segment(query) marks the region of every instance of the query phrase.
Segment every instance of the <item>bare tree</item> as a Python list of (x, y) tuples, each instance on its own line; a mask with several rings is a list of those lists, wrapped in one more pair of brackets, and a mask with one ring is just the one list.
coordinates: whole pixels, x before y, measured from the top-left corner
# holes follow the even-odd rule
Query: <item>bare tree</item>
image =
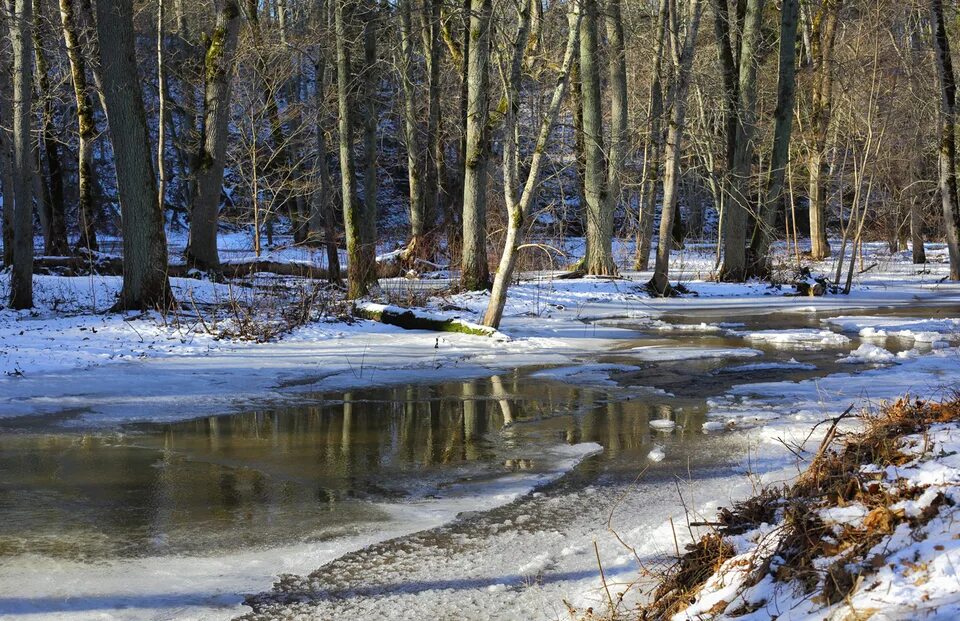
[(99, 0), (96, 5), (97, 17), (97, 33), (99, 40), (112, 42), (106, 51), (101, 47), (100, 67), (103, 83), (103, 91), (115, 162), (123, 228), (123, 286), (114, 310), (168, 308), (175, 303), (167, 275), (168, 259), (163, 214), (157, 200), (157, 184), (152, 165), (150, 142), (136, 64), (132, 0)]
[(33, 24), (31, 0), (15, 0), (8, 22), (13, 58), (13, 127), (14, 199), (12, 268), (9, 306), (14, 309), (24, 309), (33, 307), (33, 181), (35, 174), (31, 135), (31, 111), (33, 96), (32, 65), (33, 55), (31, 29)]
[(467, 95), (466, 140), (463, 205), (463, 242), (460, 287), (469, 291), (489, 288), (489, 270), (486, 248), (486, 210), (487, 170), (490, 153), (489, 136), (489, 66), (492, 0), (472, 0), (470, 6), (470, 43), (467, 58)]
[(956, 105), (957, 89), (951, 54), (951, 48), (944, 18), (942, 0), (930, 0), (930, 12), (933, 31), (933, 42), (940, 93), (939, 181), (948, 251), (950, 258), (950, 280), (960, 280), (960, 205), (958, 201), (956, 139)]
[(691, 70), (694, 58), (697, 33), (702, 13), (701, 0), (689, 0), (686, 4), (686, 18), (685, 31), (681, 33), (681, 19), (678, 13), (678, 0), (669, 0), (671, 21), (669, 29), (673, 63), (673, 72), (668, 99), (671, 103), (671, 114), (664, 158), (664, 194), (654, 275), (649, 284), (651, 290), (658, 295), (668, 295), (672, 292), (669, 280), (669, 262), (672, 244), (674, 215), (679, 187), (681, 149), (686, 119), (686, 101), (692, 76)]
[(770, 166), (771, 170), (761, 216), (754, 230), (747, 275), (767, 277), (769, 273), (769, 250), (784, 192), (785, 175), (789, 161), (794, 110), (795, 76), (799, 0), (784, 0), (781, 12), (777, 101), (772, 160)]
[(206, 48), (205, 59), (203, 108), (199, 153), (196, 159), (196, 186), (190, 218), (190, 236), (186, 252), (188, 263), (202, 270), (218, 270), (220, 265), (217, 247), (218, 216), (229, 131), (231, 90), (235, 60), (235, 54), (240, 24), (240, 11), (236, 0), (217, 0), (215, 7), (216, 15), (214, 28), (205, 41)]
[(93, 163), (94, 147), (97, 131), (92, 102), (88, 90), (86, 71), (86, 60), (77, 23), (78, 18), (73, 0), (60, 0), (59, 4), (62, 28), (71, 74), (71, 79), (77, 111), (78, 153), (78, 226), (80, 234), (76, 248), (91, 251), (99, 250), (96, 231), (96, 208), (94, 202), (96, 179)]
[(592, 275), (612, 275), (617, 272), (612, 253), (613, 221), (613, 210), (608, 194), (608, 178), (604, 139), (598, 46), (598, 0), (583, 0), (583, 15), (580, 25), (580, 48), (579, 52), (582, 104), (585, 164), (584, 177), (584, 216), (586, 220), (586, 253), (583, 266), (585, 273)]
[(566, 94), (570, 73), (576, 57), (581, 13), (575, 2), (570, 12), (567, 44), (560, 72), (549, 104), (541, 123), (521, 196), (515, 194), (520, 182), (519, 167), (519, 146), (516, 136), (516, 130), (520, 109), (520, 74), (530, 26), (529, 4), (525, 3), (522, 8), (514, 46), (510, 72), (506, 74), (504, 88), (507, 99), (507, 108), (504, 131), (505, 140), (504, 153), (504, 195), (508, 213), (508, 225), (503, 252), (495, 278), (488, 306), (484, 318), (484, 325), (496, 328), (500, 326), (507, 295), (507, 290), (512, 279), (522, 240), (522, 229), (530, 209), (538, 194), (541, 170), (551, 132)]
[(810, 131), (812, 135), (809, 146), (808, 164), (809, 174), (809, 214), (811, 237), (811, 255), (813, 259), (820, 260), (830, 255), (830, 247), (826, 230), (826, 201), (823, 185), (823, 176), (826, 171), (827, 140), (832, 115), (834, 56), (838, 16), (842, 0), (823, 0), (814, 21), (812, 31), (813, 84), (811, 94)]

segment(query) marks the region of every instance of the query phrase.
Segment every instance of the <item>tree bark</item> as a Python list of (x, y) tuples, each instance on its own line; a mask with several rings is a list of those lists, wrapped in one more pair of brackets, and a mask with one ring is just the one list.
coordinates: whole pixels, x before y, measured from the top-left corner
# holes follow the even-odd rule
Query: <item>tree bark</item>
[(950, 261), (950, 280), (960, 280), (960, 208), (958, 197), (956, 139), (956, 102), (957, 90), (950, 45), (943, 13), (942, 0), (930, 0), (930, 10), (933, 34), (934, 53), (940, 90), (939, 141), (939, 182), (945, 226), (945, 233)]
[(586, 221), (586, 252), (583, 268), (587, 275), (615, 275), (617, 270), (612, 256), (613, 213), (608, 195), (607, 167), (605, 154), (600, 79), (598, 60), (598, 13), (597, 0), (584, 0), (579, 47), (580, 74), (582, 85), (583, 127), (585, 162), (584, 191), (586, 203), (584, 210)]
[(469, 291), (486, 289), (490, 287), (486, 245), (486, 206), (487, 172), (489, 157), (489, 66), (492, 0), (471, 0), (469, 34), (470, 43), (467, 58), (467, 97), (466, 142), (463, 199), (463, 242), (461, 268), (461, 289)]
[[(12, 107), (12, 68), (8, 63), (8, 57), (0, 54), (0, 185), (2, 189), (3, 205), (0, 214), (0, 230), (3, 245), (2, 266), (9, 267), (13, 265), (14, 227), (15, 188), (14, 175), (15, 171), (12, 148), (13, 142), (10, 130), (13, 118)], [(0, 32), (5, 31), (9, 33), (8, 27), (6, 5), (0, 5)]]
[(363, 37), (364, 62), (362, 83), (364, 155), (364, 192), (363, 211), (361, 219), (361, 239), (365, 254), (365, 260), (372, 266), (367, 273), (371, 284), (376, 284), (377, 201), (378, 184), (377, 173), (378, 148), (377, 135), (379, 120), (377, 74), (377, 42), (378, 6), (376, 0), (366, 0), (364, 4)]
[(401, 78), (404, 102), (404, 136), (406, 144), (409, 191), (410, 237), (409, 246), (415, 249), (421, 244), (426, 229), (423, 163), (423, 156), (420, 148), (417, 97), (417, 80), (414, 52), (414, 39), (412, 31), (412, 0), (400, 0), (401, 52)]
[(736, 112), (736, 134), (731, 173), (728, 183), (731, 198), (725, 208), (723, 229), (724, 241), (724, 256), (719, 275), (720, 279), (729, 282), (743, 282), (747, 277), (746, 250), (746, 232), (748, 216), (751, 210), (750, 187), (754, 149), (753, 145), (756, 116), (757, 51), (764, 7), (764, 0), (746, 0), (740, 40)]
[(86, 62), (79, 33), (73, 0), (59, 0), (60, 16), (70, 69), (75, 101), (77, 108), (78, 143), (78, 226), (80, 234), (77, 246), (79, 250), (95, 251), (99, 248), (96, 233), (96, 206), (94, 202), (94, 193), (96, 182), (95, 170), (93, 166), (94, 142), (97, 135), (93, 106), (88, 90), (86, 72)]
[(100, 63), (108, 121), (113, 147), (123, 227), (123, 286), (114, 310), (142, 310), (154, 308), (169, 308), (175, 304), (167, 273), (167, 252), (163, 213), (157, 200), (157, 184), (152, 165), (150, 143), (137, 69), (132, 0), (98, 0), (96, 6), (98, 39), (112, 42), (105, 53), (101, 46)]
[(33, 270), (33, 178), (35, 174), (31, 135), (31, 111), (33, 95), (32, 73), (33, 43), (31, 36), (32, 18), (31, 0), (16, 0), (8, 21), (13, 58), (13, 160), (14, 164), (13, 263), (10, 289), (9, 306), (14, 309), (27, 309), (33, 306), (32, 274)]
[(311, 236), (319, 236), (322, 230), (327, 257), (329, 281), (336, 283), (341, 282), (341, 270), (338, 251), (333, 196), (335, 191), (329, 169), (325, 121), (326, 117), (324, 110), (326, 83), (326, 60), (324, 51), (318, 50), (315, 66), (317, 119), (316, 136), (316, 164), (318, 186), (312, 197), (311, 220)]
[(353, 151), (353, 119), (351, 89), (352, 74), (348, 27), (353, 18), (353, 2), (349, 0), (335, 0), (335, 32), (337, 56), (337, 86), (339, 121), (339, 154), (341, 173), (341, 196), (345, 227), (348, 262), (348, 298), (355, 299), (365, 296), (369, 290), (370, 282), (376, 278), (375, 267), (375, 258), (363, 242), (362, 224), (363, 212), (356, 195), (356, 172)]
[(825, 0), (814, 24), (812, 56), (814, 60), (811, 114), (810, 122), (812, 138), (808, 159), (809, 179), (809, 211), (811, 246), (811, 255), (814, 260), (821, 260), (829, 256), (831, 251), (826, 230), (826, 208), (823, 184), (823, 176), (826, 172), (825, 156), (827, 147), (827, 140), (832, 111), (833, 53), (839, 9), (841, 0)]
[(620, 0), (607, 0), (605, 19), (608, 47), (608, 79), (610, 94), (610, 136), (607, 189), (611, 218), (615, 214), (622, 197), (622, 178), (625, 168), (629, 150), (627, 75), (623, 20)]
[(187, 263), (201, 270), (218, 270), (220, 266), (217, 244), (218, 216), (229, 133), (230, 104), (236, 47), (240, 25), (240, 11), (236, 0), (219, 0), (216, 4), (216, 21), (212, 32), (206, 39), (203, 111), (200, 139), (200, 149), (195, 161), (196, 188), (191, 209), (189, 241), (185, 252)]
[(762, 215), (754, 231), (751, 248), (748, 276), (769, 277), (770, 262), (769, 251), (783, 195), (785, 175), (789, 162), (794, 102), (799, 0), (783, 0), (781, 15), (777, 102), (771, 169)]

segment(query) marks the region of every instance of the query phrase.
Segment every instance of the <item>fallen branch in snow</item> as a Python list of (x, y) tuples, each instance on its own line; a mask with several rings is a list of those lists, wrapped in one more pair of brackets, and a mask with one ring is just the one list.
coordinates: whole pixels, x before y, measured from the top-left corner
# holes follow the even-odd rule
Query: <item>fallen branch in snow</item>
[(354, 314), (359, 317), (411, 330), (422, 330), (459, 333), (488, 337), (500, 334), (497, 330), (484, 326), (464, 321), (458, 318), (451, 318), (441, 315), (417, 310), (405, 309), (400, 307), (380, 304), (368, 303), (356, 306)]

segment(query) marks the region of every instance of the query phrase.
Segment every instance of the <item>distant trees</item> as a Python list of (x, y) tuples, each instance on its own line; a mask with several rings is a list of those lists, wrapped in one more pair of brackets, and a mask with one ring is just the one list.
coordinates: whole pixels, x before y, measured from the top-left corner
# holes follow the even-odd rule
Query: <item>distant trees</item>
[(9, 0), (0, 13), (0, 180), (4, 263), (11, 266), (17, 306), (30, 306), (34, 233), (43, 235), (43, 255), (76, 253), (72, 265), (94, 260), (118, 233), (123, 238), (124, 286), (118, 309), (171, 305), (164, 228), (189, 227), (184, 260), (204, 273), (221, 270), (217, 236), (226, 228), (252, 235), (255, 255), (285, 243), (323, 248), (330, 281), (340, 283), (340, 249), (346, 249), (347, 294), (353, 299), (369, 295), (379, 276), (448, 266), (463, 290), (493, 290), (487, 323), (499, 324), (508, 287), (519, 271), (549, 264), (600, 277), (616, 276), (633, 250), (633, 267), (645, 272), (656, 249), (651, 291), (670, 294), (670, 258), (692, 237), (716, 249), (715, 277), (727, 281), (784, 277), (777, 241), (792, 244), (790, 267), (802, 261), (809, 235), (809, 258), (826, 261), (836, 238), (831, 273), (857, 273), (849, 261), (870, 240), (885, 240), (893, 252), (912, 246), (914, 261), (924, 262), (923, 239), (946, 239), (955, 272), (959, 261), (955, 143), (955, 85), (950, 50), (956, 8), (952, 3), (885, 0), (563, 0), (321, 0), (160, 2), (137, 5), (144, 17), (133, 20), (132, 0)]

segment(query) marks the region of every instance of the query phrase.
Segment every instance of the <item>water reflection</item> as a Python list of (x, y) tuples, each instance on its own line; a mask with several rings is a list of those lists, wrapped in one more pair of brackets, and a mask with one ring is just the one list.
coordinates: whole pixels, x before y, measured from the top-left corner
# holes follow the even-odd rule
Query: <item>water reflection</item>
[(682, 409), (678, 400), (616, 400), (608, 389), (580, 387), (513, 374), (483, 380), (352, 392), (328, 398), (323, 405), (264, 410), (235, 415), (207, 417), (169, 424), (139, 424), (102, 434), (72, 435), (52, 429), (0, 436), (0, 558), (26, 553), (81, 559), (224, 550), (343, 536), (390, 518), (380, 504), (441, 496), (453, 485), (483, 485), (511, 472), (547, 469), (544, 448), (560, 443), (597, 442), (607, 448), (591, 472), (636, 474), (652, 443), (650, 418), (669, 418), (679, 425), (671, 436), (677, 443), (695, 434), (702, 416), (695, 403)]

